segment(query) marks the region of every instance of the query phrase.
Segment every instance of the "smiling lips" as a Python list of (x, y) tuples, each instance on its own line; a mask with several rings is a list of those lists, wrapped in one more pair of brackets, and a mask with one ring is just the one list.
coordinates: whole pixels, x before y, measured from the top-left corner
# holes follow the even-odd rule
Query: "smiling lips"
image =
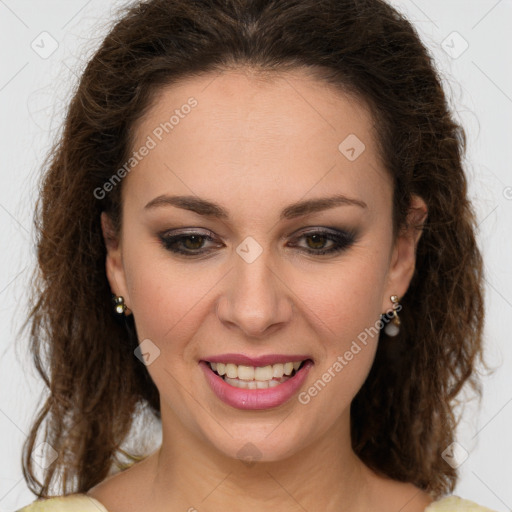
[(300, 367), (303, 361), (297, 361), (295, 362), (278, 363), (273, 365), (259, 366), (236, 365), (231, 363), (223, 363), (209, 362), (211, 369), (218, 375), (222, 377), (224, 381), (231, 385), (239, 388), (252, 389), (265, 389), (269, 387), (275, 387), (289, 379)]
[(302, 363), (311, 358), (309, 355), (297, 354), (269, 354), (252, 357), (246, 355), (233, 353), (227, 353), (208, 357), (204, 360), (216, 374), (226, 382), (232, 386), (247, 389), (264, 389), (270, 387), (275, 387), (292, 377), (299, 369)]
[(200, 362), (201, 367), (213, 392), (224, 402), (236, 408), (243, 409), (264, 409), (278, 406), (290, 399), (303, 383), (313, 362), (308, 356), (274, 355), (251, 358), (238, 354), (227, 354), (223, 356), (214, 356)]

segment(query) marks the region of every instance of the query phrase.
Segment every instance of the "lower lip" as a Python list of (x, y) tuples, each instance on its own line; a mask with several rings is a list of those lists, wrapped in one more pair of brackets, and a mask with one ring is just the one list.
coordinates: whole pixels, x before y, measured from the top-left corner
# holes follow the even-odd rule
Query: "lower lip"
[(237, 388), (225, 382), (223, 378), (214, 373), (209, 364), (204, 361), (200, 361), (200, 365), (212, 390), (221, 401), (235, 408), (249, 410), (258, 410), (276, 407), (286, 402), (297, 392), (304, 382), (313, 363), (311, 360), (307, 360), (296, 374), (281, 384), (272, 388), (260, 389), (247, 389)]

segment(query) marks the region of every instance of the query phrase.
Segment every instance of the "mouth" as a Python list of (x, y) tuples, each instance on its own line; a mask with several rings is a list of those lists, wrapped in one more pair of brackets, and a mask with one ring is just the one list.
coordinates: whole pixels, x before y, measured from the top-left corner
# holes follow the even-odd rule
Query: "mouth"
[(263, 366), (256, 366), (240, 365), (229, 363), (205, 361), (213, 373), (219, 377), (230, 386), (243, 389), (265, 389), (279, 386), (295, 376), (304, 366), (307, 361), (311, 361), (311, 359), (306, 359), (299, 361), (292, 361), (281, 363), (270, 364)]
[(199, 365), (205, 377), (207, 385), (216, 397), (231, 407), (246, 410), (258, 410), (274, 408), (287, 403), (293, 396), (297, 394), (306, 381), (310, 370), (314, 365), (313, 359), (307, 355), (301, 355), (269, 354), (251, 357), (243, 354), (227, 354), (211, 355), (199, 361)]

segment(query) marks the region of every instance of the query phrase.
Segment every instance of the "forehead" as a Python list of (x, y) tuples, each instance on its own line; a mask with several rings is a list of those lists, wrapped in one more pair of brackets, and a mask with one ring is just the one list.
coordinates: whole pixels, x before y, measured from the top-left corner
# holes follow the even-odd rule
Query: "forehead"
[[(371, 144), (374, 120), (365, 104), (360, 98), (317, 79), (310, 72), (299, 70), (280, 73), (274, 72), (261, 73), (245, 69), (206, 74), (181, 80), (174, 84), (160, 88), (154, 96), (151, 106), (135, 127), (136, 142), (143, 142), (140, 137), (157, 130), (157, 138), (165, 137), (168, 144), (184, 142), (186, 138), (195, 144), (189, 132), (198, 128), (205, 131), (216, 130), (218, 137), (281, 142), (284, 136), (290, 146), (302, 137), (319, 133), (327, 137), (326, 144), (336, 143), (347, 131), (357, 132)], [(158, 126), (170, 121), (172, 127), (161, 126), (164, 132), (159, 134)], [(320, 140), (312, 139), (312, 144), (319, 145)], [(198, 104), (192, 108), (187, 107), (192, 102)], [(173, 141), (164, 135), (172, 134)]]
[(186, 79), (157, 91), (151, 106), (135, 126), (132, 149), (136, 151), (145, 145), (151, 148), (127, 177), (126, 189), (136, 190), (138, 196), (150, 199), (159, 193), (175, 192), (211, 196), (213, 190), (238, 190), (238, 194), (272, 196), (272, 191), (279, 191), (297, 199), (308, 193), (331, 191), (333, 187), (344, 193), (365, 196), (370, 203), (378, 198), (371, 197), (376, 185), (389, 187), (389, 178), (382, 168), (375, 140), (374, 120), (362, 101), (300, 71), (262, 75), (242, 70), (202, 75)]

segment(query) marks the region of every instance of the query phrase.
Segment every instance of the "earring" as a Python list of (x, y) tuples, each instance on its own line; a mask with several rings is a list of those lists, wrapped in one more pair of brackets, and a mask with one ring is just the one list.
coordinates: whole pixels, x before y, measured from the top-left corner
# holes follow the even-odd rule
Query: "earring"
[(400, 325), (401, 323), (396, 310), (399, 304), (398, 296), (392, 295), (390, 298), (393, 304), (393, 316), (390, 322), (385, 326), (384, 330), (387, 335), (392, 337), (397, 335), (400, 330)]
[(124, 297), (115, 295), (113, 295), (114, 308), (115, 308), (116, 313), (120, 314), (120, 315), (124, 314), (124, 313), (127, 308), (127, 307), (124, 301)]

